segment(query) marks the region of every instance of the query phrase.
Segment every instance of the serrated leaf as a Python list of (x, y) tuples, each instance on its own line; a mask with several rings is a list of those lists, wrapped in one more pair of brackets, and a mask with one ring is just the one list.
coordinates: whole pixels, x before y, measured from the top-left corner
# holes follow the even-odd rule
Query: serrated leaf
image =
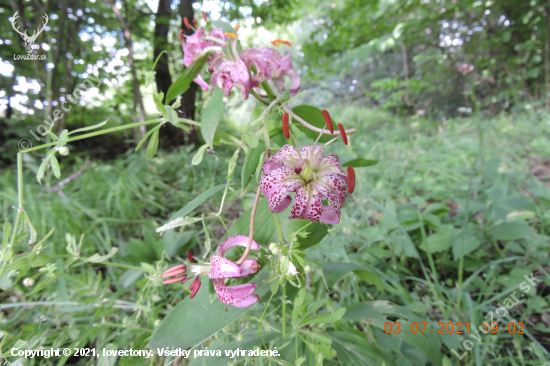
[(206, 61), (209, 56), (209, 54), (200, 59), (195, 61), (188, 67), (184, 71), (176, 81), (171, 85), (166, 94), (166, 102), (169, 103), (175, 98), (183, 93), (190, 87), (191, 83), (197, 76), (201, 71)]
[(213, 94), (211, 98), (206, 105), (201, 118), (201, 133), (207, 144), (212, 148), (214, 148), (213, 143), (213, 139), (218, 125), (222, 118), (225, 108), (225, 104), (223, 101), (223, 97), (224, 93), (222, 89), (218, 88), (214, 88)]
[(158, 148), (159, 138), (159, 130), (156, 130), (151, 134), (146, 151), (146, 158), (150, 159), (154, 156)]
[(55, 155), (52, 155), (50, 159), (50, 165), (51, 165), (54, 176), (59, 179), (61, 174), (60, 171), (59, 163)]
[(192, 165), (197, 165), (201, 163), (203, 159), (203, 156), (207, 148), (208, 148), (208, 144), (204, 144), (199, 148), (195, 154), (192, 159)]
[[(94, 125), (77, 129), (69, 132), (68, 135), (70, 135), (74, 133), (87, 131), (91, 130), (104, 126), (110, 120), (108, 119), (104, 121)], [(63, 132), (61, 135), (61, 139), (63, 139)]]
[(180, 95), (178, 95), (176, 99), (172, 105), (170, 106), (175, 110), (181, 106), (181, 102), (182, 96)]

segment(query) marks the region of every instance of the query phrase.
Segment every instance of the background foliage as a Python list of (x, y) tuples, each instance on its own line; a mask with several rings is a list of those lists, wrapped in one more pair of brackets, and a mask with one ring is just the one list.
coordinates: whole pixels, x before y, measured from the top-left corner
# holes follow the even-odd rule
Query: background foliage
[[(0, 320), (2, 357), (15, 364), (9, 350), (75, 347), (118, 349), (173, 346), (197, 349), (251, 349), (258, 346), (278, 347), (281, 358), (239, 358), (234, 364), (335, 365), (546, 365), (550, 357), (549, 323), (550, 169), (548, 137), (550, 133), (550, 10), (546, 1), (432, 1), (190, 1), (65, 1), (15, 1), (1, 3), (2, 23), (0, 114), (2, 167), (0, 201), (3, 219)], [(152, 97), (156, 91), (164, 92), (185, 73), (178, 38), (184, 16), (202, 21), (199, 10), (241, 26), (242, 43), (264, 47), (274, 38), (289, 40), (293, 46), (287, 50), (302, 77), (302, 90), (309, 90), (295, 102), (328, 109), (335, 121), (360, 130), (348, 147), (334, 148), (341, 158), (377, 159), (378, 164), (357, 170), (357, 191), (347, 199), (341, 224), (330, 227), (286, 220), (288, 212), (278, 215), (287, 245), (275, 256), (267, 247), (278, 238), (272, 215), (260, 205), (256, 238), (261, 247), (257, 261), (274, 263), (255, 277), (262, 300), (251, 309), (230, 309), (213, 298), (205, 285), (191, 301), (187, 285), (161, 286), (159, 274), (191, 250), (197, 255), (229, 235), (247, 234), (259, 153), (240, 153), (220, 218), (202, 225), (201, 214), (218, 212), (232, 151), (218, 145), (214, 132), (184, 131), (167, 125), (150, 134), (149, 144), (136, 153), (135, 148), (145, 131), (138, 129), (68, 143), (69, 155), (59, 157), (61, 181), (48, 169), (40, 185), (34, 180), (46, 152), (24, 153), (24, 207), (31, 223), (16, 235), (14, 245), (8, 247), (18, 199), (15, 163), (19, 140), (26, 137), (34, 146), (51, 140), (47, 136), (38, 141), (30, 134), (85, 80), (96, 77), (102, 84), (79, 95), (72, 108), (52, 126), (56, 134), (108, 120), (106, 127), (116, 127), (160, 116)], [(487, 314), (500, 306), (532, 273), (539, 281), (502, 320), (524, 322), (526, 334), (481, 333), (479, 342), (467, 334), (438, 334), (438, 322), (482, 325)], [(223, 358), (178, 359), (156, 356), (149, 360), (127, 357), (99, 360), (64, 356), (58, 364), (225, 364), (235, 361)], [(9, 20), (19, 10), (22, 29), (37, 29), (45, 12), (51, 17), (38, 39), (38, 54), (48, 54), (48, 61), (17, 61), (12, 55), (27, 53)], [(184, 92), (176, 116), (200, 121), (208, 114), (206, 104), (217, 96), (192, 86)], [(219, 132), (236, 134), (248, 121), (255, 104), (230, 97)], [(159, 236), (155, 229), (196, 198), (195, 223)], [(403, 333), (414, 322), (427, 322), (426, 334)], [(299, 268), (299, 276), (282, 277), (288, 266), (287, 257)], [(385, 333), (385, 324), (400, 321), (402, 333)], [(460, 360), (452, 350), (462, 356), (466, 339), (474, 341), (474, 348)], [(204, 142), (214, 146), (215, 154), (196, 151)], [(295, 130), (300, 143), (311, 143), (311, 136)], [(27, 364), (46, 365), (53, 361), (38, 357)], [(213, 308), (210, 318), (201, 318), (204, 305)], [(475, 66), (469, 73), (458, 70), (462, 63)], [(305, 275), (305, 263), (314, 269)]]

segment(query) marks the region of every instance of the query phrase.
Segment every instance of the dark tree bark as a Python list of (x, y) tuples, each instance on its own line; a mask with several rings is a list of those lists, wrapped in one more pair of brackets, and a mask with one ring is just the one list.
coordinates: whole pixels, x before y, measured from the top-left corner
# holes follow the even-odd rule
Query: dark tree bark
[[(178, 110), (178, 114), (180, 117), (195, 120), (196, 104), (195, 106), (198, 88), (197, 84), (193, 82), (188, 90), (183, 93), (181, 106)], [(188, 36), (193, 34), (193, 30), (186, 28), (183, 20), (186, 16), (191, 24), (194, 17), (193, 4), (194, 0), (180, 0), (179, 13), (182, 20), (181, 29), (184, 29), (184, 35)], [(196, 126), (190, 126), (190, 133), (186, 135), (186, 144), (197, 143), (198, 141), (198, 130)], [(182, 50), (182, 60), (183, 58), (183, 48)]]
[[(163, 51), (167, 51), (160, 58), (155, 68), (155, 80), (158, 91), (164, 93), (164, 97), (172, 83), (171, 74), (169, 68), (169, 60), (168, 55), (170, 51), (170, 46), (168, 42), (169, 22), (173, 14), (171, 8), (172, 0), (159, 0), (157, 13), (155, 17), (154, 40), (154, 61)], [(160, 129), (159, 137), (160, 147), (165, 149), (179, 146), (184, 143), (184, 136), (183, 130), (168, 123)], [(164, 100), (164, 104), (169, 104), (171, 101)]]

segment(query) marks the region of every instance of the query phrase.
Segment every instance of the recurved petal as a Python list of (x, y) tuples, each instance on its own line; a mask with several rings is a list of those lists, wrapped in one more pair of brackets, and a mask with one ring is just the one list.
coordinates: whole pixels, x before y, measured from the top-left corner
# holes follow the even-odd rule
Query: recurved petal
[(199, 73), (195, 79), (193, 81), (199, 85), (203, 91), (208, 91), (209, 89), (209, 84), (203, 79), (201, 74)]
[(212, 264), (212, 268), (208, 275), (210, 279), (233, 278), (241, 277), (242, 270), (234, 263), (227, 259), (217, 255), (212, 255), (210, 258), (210, 263)]
[[(317, 153), (319, 155), (317, 156), (321, 157), (323, 153), (324, 149), (323, 149), (319, 146), (315, 146), (315, 148), (313, 151), (313, 146), (307, 145), (299, 149), (300, 150), (301, 154), (304, 159), (309, 159), (312, 164), (314, 160), (313, 160)], [(319, 151), (321, 151), (320, 155), (319, 153)]]
[[(222, 242), (219, 246), (217, 250), (217, 256), (223, 257), (226, 251), (231, 248), (235, 246), (239, 246), (246, 247), (248, 244), (248, 236), (238, 235), (240, 236), (234, 236), (227, 239)], [(258, 250), (259, 246), (253, 239), (251, 247), (252, 250)]]
[(317, 167), (317, 171), (319, 174), (325, 172), (330, 172), (344, 174), (341, 163), (337, 155), (333, 154), (328, 154), (319, 159)]
[(322, 206), (322, 210), (320, 218), (320, 221), (329, 224), (337, 224), (341, 221), (340, 220), (341, 213), (337, 213), (335, 209), (331, 206)]
[(251, 295), (239, 302), (237, 302), (233, 304), (232, 305), (236, 307), (247, 307), (252, 305), (257, 302), (260, 298), (258, 295)]
[(214, 283), (215, 290), (219, 298), (222, 302), (227, 304), (234, 305), (237, 303), (240, 303), (248, 298), (252, 293), (256, 287), (256, 284), (250, 283), (234, 286), (225, 286), (225, 279), (216, 279), (212, 282)]
[(250, 274), (258, 272), (259, 266), (256, 260), (246, 259), (239, 267), (241, 270), (241, 277), (246, 277)]
[(268, 174), (271, 171), (279, 168), (285, 166), (293, 169), (297, 167), (299, 163), (299, 157), (297, 149), (290, 145), (284, 145), (275, 155), (268, 159), (266, 161), (263, 166), (263, 170), (264, 174)]
[[(317, 176), (317, 182), (327, 187), (329, 187), (336, 192), (342, 201), (342, 205), (347, 195), (348, 181), (347, 176), (341, 174), (325, 171)], [(331, 200), (330, 199), (327, 195), (327, 199)]]
[(270, 211), (275, 213), (283, 211), (290, 203), (291, 199), (288, 197), (289, 193), (294, 191), (304, 183), (295, 173), (291, 168), (283, 167), (272, 171), (268, 174), (264, 174), (260, 180), (260, 187), (262, 191), (268, 199)]
[(310, 186), (309, 189), (307, 186), (297, 190), (295, 201), (295, 204), (291, 213), (290, 219), (296, 218), (307, 219), (313, 222), (318, 222), (320, 218), (321, 214), (322, 200), (322, 196), (315, 188)]

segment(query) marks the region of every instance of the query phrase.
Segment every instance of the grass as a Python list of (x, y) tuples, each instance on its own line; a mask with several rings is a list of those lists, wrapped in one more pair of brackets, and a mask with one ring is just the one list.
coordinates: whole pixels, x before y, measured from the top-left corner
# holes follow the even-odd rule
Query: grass
[[(348, 308), (342, 319), (308, 327), (318, 338), (298, 332), (293, 319), (286, 332), (291, 345), (276, 344), (291, 365), (301, 353), (312, 366), (320, 353), (323, 364), (336, 366), (348, 356), (338, 344), (355, 345), (365, 353), (374, 344), (381, 358), (399, 365), (430, 365), (428, 354), (441, 350), (444, 365), (543, 365), (549, 357), (550, 295), (549, 253), (550, 211), (550, 147), (547, 140), (550, 130), (550, 118), (527, 112), (493, 118), (431, 121), (417, 117), (398, 119), (378, 110), (348, 107), (331, 111), (336, 120), (361, 130), (348, 147), (333, 145), (328, 149), (342, 157), (359, 157), (380, 160), (374, 167), (357, 169), (357, 188), (345, 205), (342, 220), (319, 245), (308, 250), (307, 260), (313, 267), (306, 306), (319, 302), (328, 310)], [(215, 156), (207, 155), (199, 167), (190, 167), (193, 152), (187, 147), (146, 160), (143, 154), (130, 153), (110, 162), (92, 162), (83, 174), (66, 184), (60, 193), (51, 190), (57, 182), (49, 175), (40, 187), (31, 174), (39, 165), (36, 155), (28, 156), (25, 165), (25, 209), (41, 239), (52, 227), (56, 230), (32, 260), (28, 253), (30, 268), (27, 273), (5, 272), (0, 284), (10, 289), (1, 293), (0, 329), (5, 332), (1, 349), (7, 357), (11, 347), (47, 347), (144, 348), (162, 318), (189, 293), (187, 286), (163, 287), (150, 280), (188, 250), (205, 243), (201, 222), (179, 233), (170, 232), (161, 237), (154, 231), (172, 214), (205, 189), (224, 182), (231, 152), (217, 151)], [(481, 334), (480, 342), (466, 334), (438, 334), (438, 323), (469, 323), (473, 330), (482, 324), (515, 290), (518, 299), (502, 319), (506, 325), (513, 319), (524, 324), (524, 334), (495, 333)], [(243, 209), (238, 188), (230, 191), (222, 220), (207, 224), (215, 245)], [(2, 171), (0, 200), (3, 217), (12, 220), (17, 199), (14, 169)], [(232, 325), (212, 339), (218, 342), (234, 340), (247, 323), (252, 327), (264, 309), (263, 303), (242, 321)], [(78, 170), (85, 162), (86, 156), (69, 156), (62, 164), (63, 178)], [(268, 309), (264, 329), (281, 328), (281, 319), (275, 315), (282, 303), (275, 300)], [(116, 364), (168, 364), (172, 359), (121, 358)], [(354, 264), (362, 268), (342, 278), (329, 263), (347, 263), (346, 275)], [(299, 306), (296, 288), (288, 287), (289, 315)], [(428, 335), (404, 333), (415, 322), (426, 322)], [(65, 356), (60, 364), (93, 364), (95, 360)], [(220, 195), (202, 205), (201, 211), (218, 212)], [(531, 273), (541, 281), (524, 292), (519, 287)], [(27, 252), (26, 232), (21, 233), (14, 253)], [(93, 254), (107, 255), (117, 248), (115, 255), (100, 263), (88, 260)], [(399, 320), (403, 332), (387, 334), (383, 329), (388, 321), (393, 328)], [(320, 335), (330, 335), (333, 344), (326, 349)], [(301, 311), (304, 317), (318, 311), (310, 307)], [(36, 358), (35, 365), (45, 365), (52, 361)], [(471, 340), (476, 346), (466, 353), (467, 340)], [(45, 254), (54, 259), (45, 263), (40, 254)], [(479, 127), (484, 141), (480, 152)], [(334, 282), (327, 291), (325, 281)]]

